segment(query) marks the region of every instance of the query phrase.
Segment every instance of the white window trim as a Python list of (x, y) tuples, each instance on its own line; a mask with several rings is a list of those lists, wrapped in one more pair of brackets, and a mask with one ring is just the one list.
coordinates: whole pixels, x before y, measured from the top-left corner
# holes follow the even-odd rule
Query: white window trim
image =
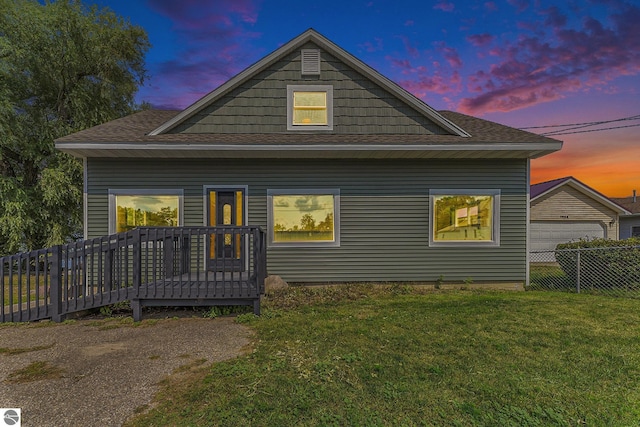
[[(468, 190), (433, 189), (429, 191), (429, 246), (438, 247), (496, 247), (500, 246), (500, 200), (501, 192), (497, 189), (490, 189)], [(488, 241), (459, 240), (441, 241), (434, 239), (435, 216), (435, 196), (458, 195), (481, 196), (493, 196), (493, 202), (492, 235), (492, 240)]]
[(116, 234), (116, 196), (121, 195), (129, 196), (132, 195), (151, 196), (155, 195), (166, 196), (178, 196), (178, 226), (182, 226), (184, 223), (184, 189), (108, 189), (108, 229), (109, 234)]
[[(333, 130), (333, 85), (287, 85), (287, 130), (302, 131)], [(293, 97), (294, 93), (299, 91), (304, 92), (326, 92), (327, 114), (327, 125), (293, 125)]]
[[(267, 237), (267, 246), (275, 248), (284, 247), (288, 248), (319, 247), (323, 248), (340, 246), (340, 189), (267, 189), (267, 226), (268, 230)], [(273, 196), (280, 196), (283, 195), (333, 195), (334, 201), (334, 241), (304, 242), (274, 242), (274, 227)]]

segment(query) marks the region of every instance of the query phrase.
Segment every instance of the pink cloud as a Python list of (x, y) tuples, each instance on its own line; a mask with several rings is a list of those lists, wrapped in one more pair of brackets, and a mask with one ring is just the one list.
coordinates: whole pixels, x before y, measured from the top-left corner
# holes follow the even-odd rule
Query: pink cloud
[(251, 44), (259, 35), (251, 31), (250, 27), (257, 22), (260, 1), (254, 0), (214, 1), (202, 0), (148, 0), (149, 7), (170, 19), (173, 26), (173, 31), (181, 48), (176, 58), (156, 64), (150, 69), (151, 79), (164, 82), (161, 94), (156, 91), (145, 90), (145, 100), (156, 106), (164, 106), (185, 107), (230, 78), (256, 59), (256, 49), (251, 48)]
[(450, 12), (454, 10), (455, 6), (453, 3), (445, 0), (446, 1), (441, 1), (433, 6), (433, 9), (441, 10), (445, 12)]
[(487, 1), (489, 2), (485, 2), (484, 5), (485, 9), (489, 11), (495, 11), (499, 9), (494, 1)]
[(433, 62), (433, 70), (430, 70), (426, 67), (422, 65), (414, 66), (409, 60), (386, 57), (387, 60), (391, 62), (392, 66), (400, 69), (402, 75), (408, 77), (397, 82), (402, 87), (416, 96), (423, 99), (428, 98), (430, 94), (435, 93), (439, 95), (446, 95), (450, 96), (460, 92), (462, 85), (462, 78), (457, 70), (451, 71), (447, 70), (443, 71), (438, 62)]
[(420, 73), (419, 79), (405, 80), (399, 82), (400, 86), (419, 98), (426, 99), (433, 93), (441, 95), (447, 94), (448, 95), (454, 94), (460, 91), (461, 84), (461, 79), (458, 72), (453, 72), (455, 73), (444, 75), (437, 73), (431, 75), (427, 75), (424, 73)]
[(495, 36), (487, 33), (482, 33), (484, 34), (476, 34), (468, 36), (466, 39), (468, 41), (473, 45), (477, 47), (485, 46), (491, 43), (495, 38)]
[(404, 36), (399, 36), (399, 37), (402, 41), (407, 52), (411, 57), (416, 58), (419, 56), (419, 51), (416, 47), (412, 45), (408, 37)]
[(451, 68), (458, 68), (462, 67), (462, 61), (456, 49), (448, 46), (443, 42), (441, 42), (436, 44), (438, 50), (443, 56)]
[(365, 41), (367, 42), (361, 44), (360, 47), (366, 51), (369, 52), (374, 52), (383, 50), (383, 40), (380, 38), (375, 37), (373, 41)]
[[(491, 51), (499, 59), (487, 70), (479, 70), (468, 78), (468, 92), (480, 94), (462, 100), (459, 107), (461, 111), (474, 114), (496, 111), (509, 111), (564, 97), (569, 93), (607, 87), (610, 81), (620, 76), (637, 74), (640, 70), (640, 27), (635, 23), (640, 22), (640, 7), (628, 5), (618, 13), (610, 15), (607, 21), (600, 21), (588, 16), (583, 18), (579, 28), (567, 28), (567, 19), (555, 6), (541, 11), (544, 22), (538, 24), (538, 32), (523, 35), (519, 38)], [(611, 22), (611, 27), (605, 27), (601, 22)], [(548, 28), (547, 34), (541, 33), (541, 28)]]
[(517, 9), (518, 12), (522, 12), (526, 10), (529, 6), (530, 1), (526, 0), (507, 0), (508, 3)]

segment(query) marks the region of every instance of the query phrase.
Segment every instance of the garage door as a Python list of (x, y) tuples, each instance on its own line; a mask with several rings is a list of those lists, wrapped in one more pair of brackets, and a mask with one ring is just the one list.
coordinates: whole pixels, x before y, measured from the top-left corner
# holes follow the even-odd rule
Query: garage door
[(600, 222), (539, 222), (537, 221), (530, 224), (530, 243), (531, 251), (535, 251), (554, 250), (557, 244), (583, 239), (604, 238), (604, 229)]

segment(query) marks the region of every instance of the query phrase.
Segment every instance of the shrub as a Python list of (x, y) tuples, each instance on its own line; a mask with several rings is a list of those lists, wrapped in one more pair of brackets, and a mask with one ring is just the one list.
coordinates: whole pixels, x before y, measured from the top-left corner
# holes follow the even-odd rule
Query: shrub
[(557, 245), (555, 255), (557, 261), (565, 274), (575, 282), (578, 276), (578, 253), (580, 257), (580, 283), (582, 288), (603, 288), (636, 287), (640, 288), (640, 238), (632, 238), (624, 240), (609, 240), (605, 239), (583, 240)]

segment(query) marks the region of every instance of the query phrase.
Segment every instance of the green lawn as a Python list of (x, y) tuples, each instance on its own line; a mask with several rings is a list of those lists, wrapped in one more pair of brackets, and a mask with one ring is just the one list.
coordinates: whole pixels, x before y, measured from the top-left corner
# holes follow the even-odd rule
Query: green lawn
[(265, 300), (262, 318), (242, 315), (238, 317), (256, 330), (255, 351), (243, 357), (204, 368), (186, 369), (165, 382), (154, 409), (130, 421), (129, 425), (252, 426), (418, 426), (640, 426), (640, 300), (548, 292), (479, 292), (467, 291), (431, 292), (395, 287), (385, 289), (361, 286), (327, 289), (293, 289)]
[(28, 295), (31, 295), (34, 300), (36, 293), (36, 288), (38, 288), (39, 295), (39, 299), (44, 299), (45, 292), (44, 288), (45, 284), (45, 276), (41, 274), (38, 278), (34, 275), (22, 275), (19, 277), (16, 273), (10, 277), (6, 275), (4, 277), (0, 277), (0, 283), (2, 283), (2, 294), (5, 299), (0, 301), (3, 305), (8, 305), (10, 300), (10, 294), (14, 304), (18, 302), (18, 298), (21, 298), (22, 302), (26, 301)]

